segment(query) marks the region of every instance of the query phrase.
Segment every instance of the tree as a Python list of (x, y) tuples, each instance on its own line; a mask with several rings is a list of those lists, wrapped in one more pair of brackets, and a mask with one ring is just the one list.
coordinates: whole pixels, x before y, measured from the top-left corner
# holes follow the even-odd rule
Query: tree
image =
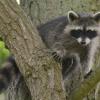
[[(61, 69), (52, 59), (52, 57), (50, 57), (47, 51), (47, 50), (43, 44), (41, 39), (38, 35), (38, 33), (35, 27), (36, 26), (33, 26), (31, 22), (27, 17), (25, 13), (21, 9), (13, 0), (0, 0), (0, 23), (0, 30), (1, 36), (5, 42), (7, 46), (11, 51), (14, 55), (17, 63), (21, 72), (25, 79), (25, 81), (27, 85), (32, 96), (31, 97), (32, 100), (49, 100), (53, 99), (58, 100), (56, 99), (64, 100), (64, 95), (61, 82), (61, 78), (58, 77), (61, 77)], [(25, 96), (27, 98), (25, 94), (24, 93), (18, 93), (10, 92), (11, 94), (9, 98), (6, 99), (11, 100), (24, 100)], [(22, 91), (20, 92), (24, 91), (17, 88), (18, 89), (14, 91), (16, 92), (17, 91)], [(18, 78), (19, 81), (18, 82), (22, 81), (22, 80)], [(13, 91), (13, 87), (9, 88)], [(13, 83), (15, 83), (13, 86), (15, 85), (16, 88), (16, 82)], [(17, 94), (17, 99), (16, 97), (14, 94)], [(25, 91), (25, 87), (21, 89), (24, 89)], [(20, 96), (20, 97), (18, 96), (19, 94)], [(26, 86), (25, 84), (24, 86)], [(20, 95), (22, 94), (22, 96)], [(30, 100), (30, 98), (28, 99)], [(22, 82), (21, 83), (22, 85)], [(61, 87), (58, 87), (59, 86)]]
[[(17, 4), (15, 4), (13, 0), (0, 0), (0, 34), (6, 44), (14, 55), (17, 63), (21, 72), (23, 76), (18, 76), (17, 79), (17, 83), (19, 84), (16, 84), (16, 80), (12, 82), (12, 83), (8, 90), (7, 95), (7, 100), (25, 100), (26, 98), (30, 100), (65, 100), (65, 94), (62, 87), (61, 80), (61, 69), (59, 65), (54, 61), (47, 51), (48, 51), (43, 44), (40, 37), (38, 35), (35, 25), (40, 25), (38, 24), (43, 23), (51, 19), (54, 17), (66, 14), (68, 10), (74, 9), (77, 11), (95, 11), (100, 8), (97, 1), (90, 0), (88, 1), (83, 1), (79, 0), (80, 4), (80, 6), (77, 2), (77, 0), (69, 1), (71, 0), (23, 0), (21, 1), (21, 5), (24, 10), (31, 19), (33, 21), (34, 25), (32, 23), (27, 17), (26, 15), (20, 7), (19, 8)], [(67, 82), (68, 92), (70, 92), (70, 89), (74, 89), (77, 83), (81, 82), (82, 76), (80, 78), (81, 71), (80, 67), (74, 71), (70, 77), (73, 79), (66, 81)], [(72, 93), (71, 95), (73, 99), (73, 96), (77, 96), (77, 94)], [(95, 84), (91, 86), (95, 86), (99, 79), (97, 80)], [(76, 75), (77, 71), (80, 71), (80, 73)], [(89, 88), (90, 89), (86, 92), (88, 93), (91, 89)], [(26, 90), (25, 94), (22, 92)], [(25, 97), (28, 95), (29, 98)], [(20, 87), (19, 89), (16, 87)], [(87, 94), (83, 95), (86, 96), (86, 95)], [(85, 6), (88, 5), (87, 7)], [(76, 81), (74, 80), (77, 79)]]

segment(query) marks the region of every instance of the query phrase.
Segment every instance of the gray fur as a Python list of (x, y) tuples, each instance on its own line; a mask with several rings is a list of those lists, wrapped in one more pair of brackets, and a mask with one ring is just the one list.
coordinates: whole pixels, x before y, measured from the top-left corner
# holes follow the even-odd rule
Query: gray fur
[[(70, 12), (68, 12), (68, 17), (60, 17), (45, 24), (38, 27), (38, 28), (40, 35), (48, 48), (54, 53), (54, 57), (61, 59), (60, 61), (62, 62), (65, 61), (68, 65), (63, 65), (63, 69), (64, 69), (63, 73), (63, 77), (65, 77), (67, 68), (64, 68), (67, 66), (69, 68), (70, 65), (72, 70), (72, 67), (75, 68), (75, 66), (79, 65), (79, 62), (82, 66), (84, 70), (85, 68), (85, 74), (88, 74), (92, 68), (93, 66), (94, 58), (95, 54), (98, 50), (100, 41), (99, 41), (100, 39), (98, 39), (100, 36), (100, 31), (99, 27), (100, 27), (97, 21), (96, 19), (95, 21), (95, 14), (78, 14), (72, 11)], [(70, 31), (73, 29), (77, 29), (77, 28), (81, 29), (86, 28), (86, 29), (95, 30), (97, 32), (97, 36), (92, 39), (91, 40), (88, 45), (84, 46), (79, 43), (78, 43), (77, 39), (73, 38), (70, 34)], [(75, 59), (77, 58), (76, 55), (78, 56), (80, 60)], [(75, 63), (71, 64), (72, 62), (73, 58)], [(68, 63), (68, 59), (70, 59), (70, 63)], [(71, 18), (70, 16), (71, 13)], [(97, 13), (96, 16), (97, 18)], [(99, 12), (98, 14), (100, 14)]]

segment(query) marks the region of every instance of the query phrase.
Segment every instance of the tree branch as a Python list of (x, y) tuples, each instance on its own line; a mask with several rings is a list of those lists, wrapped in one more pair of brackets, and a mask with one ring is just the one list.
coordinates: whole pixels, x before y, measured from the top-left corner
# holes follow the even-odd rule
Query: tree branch
[(77, 89), (73, 91), (69, 97), (69, 99), (67, 100), (82, 100), (86, 95), (87, 97), (88, 93), (92, 91), (96, 86), (100, 80), (100, 52), (98, 52), (96, 56), (96, 63), (95, 61), (96, 70), (92, 73), (91, 74), (88, 78), (83, 81), (81, 85), (80, 83), (80, 85)]

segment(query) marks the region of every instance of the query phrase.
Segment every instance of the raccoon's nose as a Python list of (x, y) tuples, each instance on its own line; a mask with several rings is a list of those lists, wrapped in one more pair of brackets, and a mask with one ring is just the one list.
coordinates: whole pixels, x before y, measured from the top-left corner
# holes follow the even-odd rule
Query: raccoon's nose
[(81, 44), (84, 45), (87, 43), (85, 41), (81, 41)]

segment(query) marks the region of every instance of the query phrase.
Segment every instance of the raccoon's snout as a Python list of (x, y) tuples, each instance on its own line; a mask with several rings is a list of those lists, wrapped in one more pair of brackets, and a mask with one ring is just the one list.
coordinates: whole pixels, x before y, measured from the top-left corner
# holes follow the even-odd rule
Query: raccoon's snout
[(89, 44), (90, 43), (90, 39), (87, 38), (83, 39), (82, 38), (79, 38), (77, 39), (78, 43), (82, 44), (80, 45), (84, 45), (84, 46)]

